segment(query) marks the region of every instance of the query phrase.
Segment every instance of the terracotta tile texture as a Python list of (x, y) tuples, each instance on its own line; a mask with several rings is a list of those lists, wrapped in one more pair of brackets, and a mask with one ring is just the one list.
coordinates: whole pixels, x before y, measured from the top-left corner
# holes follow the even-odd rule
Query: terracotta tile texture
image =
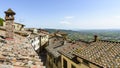
[[(0, 37), (0, 68), (44, 68), (46, 67), (42, 65), (44, 64), (42, 63), (40, 58), (39, 60), (39, 57), (35, 51), (34, 50), (27, 38), (16, 34), (14, 35), (14, 39), (4, 39)], [(5, 31), (0, 30), (0, 36), (5, 36)]]

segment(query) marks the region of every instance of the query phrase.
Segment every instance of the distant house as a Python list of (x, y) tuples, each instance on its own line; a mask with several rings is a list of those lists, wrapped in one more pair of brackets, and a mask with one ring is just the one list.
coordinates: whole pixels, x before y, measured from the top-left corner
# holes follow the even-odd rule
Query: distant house
[(18, 23), (14, 23), (14, 29), (18, 31), (20, 31), (24, 30), (24, 27), (25, 25)]

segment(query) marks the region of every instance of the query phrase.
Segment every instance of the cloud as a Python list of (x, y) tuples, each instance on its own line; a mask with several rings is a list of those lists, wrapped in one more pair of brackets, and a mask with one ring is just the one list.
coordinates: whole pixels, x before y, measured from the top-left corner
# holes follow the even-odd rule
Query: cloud
[(63, 18), (67, 19), (71, 19), (75, 17), (73, 16), (67, 16)]
[(65, 16), (61, 22), (60, 20), (60, 24), (69, 25), (73, 24), (72, 23), (72, 19), (73, 21), (74, 16)]
[(114, 17), (120, 19), (120, 16), (116, 16)]
[(62, 21), (59, 23), (69, 25), (72, 23), (68, 21)]

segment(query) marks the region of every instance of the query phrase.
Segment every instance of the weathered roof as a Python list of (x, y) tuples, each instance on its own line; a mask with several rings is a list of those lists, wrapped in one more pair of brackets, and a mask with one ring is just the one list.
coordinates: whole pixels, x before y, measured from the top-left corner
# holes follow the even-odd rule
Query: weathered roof
[(78, 49), (74, 50), (74, 54), (79, 57), (83, 58), (87, 60), (100, 66), (104, 67), (108, 68), (106, 67), (111, 68), (116, 68), (120, 67), (120, 43), (118, 42), (114, 42), (108, 41), (98, 40), (100, 41), (93, 42), (88, 45), (89, 46), (84, 49), (80, 51), (78, 50), (82, 48), (76, 48)]
[(79, 51), (87, 47), (87, 43), (85, 43), (82, 41), (77, 41), (70, 43), (68, 42), (62, 47), (61, 48), (59, 51), (60, 53), (71, 59), (75, 57), (73, 54), (73, 51), (77, 49), (78, 48), (80, 48)]
[(48, 35), (49, 33), (49, 32), (43, 29), (38, 29), (38, 33), (42, 33)]
[[(42, 61), (41, 63), (41, 59), (39, 59), (39, 57), (36, 52), (35, 52), (33, 48), (26, 37), (21, 36), (17, 34), (16, 35), (15, 33), (14, 38), (13, 40), (6, 40), (0, 39), (3, 41), (0, 41), (0, 68), (25, 68), (29, 67), (34, 68), (42, 68), (44, 67)], [(0, 29), (0, 35), (3, 36), (5, 35), (5, 31), (1, 31)]]

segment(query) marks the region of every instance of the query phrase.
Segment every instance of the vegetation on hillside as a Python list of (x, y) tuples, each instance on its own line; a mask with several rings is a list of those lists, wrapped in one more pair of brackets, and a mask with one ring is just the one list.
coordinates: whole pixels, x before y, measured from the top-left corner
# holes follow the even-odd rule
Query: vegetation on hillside
[[(113, 41), (120, 42), (120, 30), (82, 30), (78, 31), (66, 30), (60, 30), (60, 31), (68, 33), (68, 38), (72, 40), (77, 40), (81, 39), (86, 41), (90, 41), (94, 39), (94, 35), (97, 35), (98, 37), (98, 39), (104, 40), (108, 40)], [(56, 31), (56, 29), (45, 29), (51, 33)]]

